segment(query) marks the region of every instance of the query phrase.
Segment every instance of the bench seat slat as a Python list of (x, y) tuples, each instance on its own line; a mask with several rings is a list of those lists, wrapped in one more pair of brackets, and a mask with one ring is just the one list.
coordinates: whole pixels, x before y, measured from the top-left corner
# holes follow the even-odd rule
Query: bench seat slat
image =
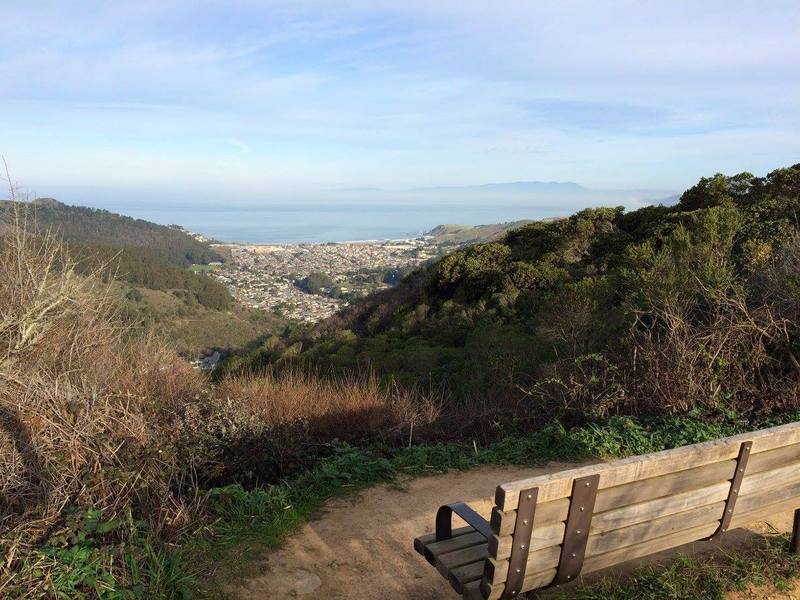
[[(424, 556), (425, 556), (424, 549), (429, 545), (436, 542), (436, 537), (435, 533), (429, 533), (415, 538), (413, 544), (415, 551)], [(464, 527), (453, 530), (451, 539), (474, 532), (474, 529), (470, 527)]]
[(478, 532), (473, 531), (469, 533), (449, 539), (431, 543), (426, 546), (423, 554), (430, 564), (434, 564), (438, 556), (443, 555), (477, 545), (487, 543), (486, 539)]
[(484, 561), (488, 556), (488, 544), (485, 542), (481, 544), (445, 554), (441, 554), (437, 556), (434, 565), (443, 577), (448, 578), (450, 571), (456, 568), (464, 566), (475, 562)]
[(467, 584), (473, 582), (480, 581), (484, 574), (485, 560), (481, 560), (476, 562), (453, 569), (448, 575), (448, 579), (452, 587), (459, 593), (463, 593)]
[(483, 594), (481, 590), (481, 580), (468, 583), (464, 586), (463, 595), (463, 600), (483, 600)]

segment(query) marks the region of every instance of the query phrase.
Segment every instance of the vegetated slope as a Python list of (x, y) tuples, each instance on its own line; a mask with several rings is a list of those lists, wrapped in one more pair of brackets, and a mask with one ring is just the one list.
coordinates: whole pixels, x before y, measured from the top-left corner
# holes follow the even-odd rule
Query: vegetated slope
[(425, 234), (431, 237), (438, 243), (445, 243), (460, 244), (490, 241), (500, 238), (511, 230), (515, 229), (534, 222), (533, 220), (522, 220), (505, 223), (479, 225), (441, 224)]
[(133, 287), (121, 283), (116, 289), (129, 321), (139, 321), (144, 328), (158, 330), (163, 337), (170, 341), (181, 355), (194, 358), (199, 353), (212, 349), (231, 352), (259, 345), (264, 339), (283, 329), (286, 325), (286, 320), (272, 313), (235, 304), (225, 310), (209, 308), (192, 300), (192, 295), (178, 290), (164, 291), (137, 286)]
[(250, 367), (298, 356), (313, 364), (347, 370), (367, 366), (402, 382), (443, 382), (459, 402), (455, 411), (468, 419), (493, 414), (527, 422), (568, 415), (579, 418), (624, 412), (678, 412), (725, 407), (747, 412), (778, 410), (796, 404), (798, 388), (797, 325), (800, 315), (800, 232), (800, 164), (759, 178), (747, 173), (706, 178), (684, 193), (676, 206), (651, 206), (627, 213), (621, 208), (587, 209), (558, 221), (533, 223), (509, 233), (501, 240), (463, 248), (408, 276), (398, 287), (368, 297), (302, 335), (297, 335), (252, 357)]
[[(73, 258), (84, 272), (92, 271), (103, 265), (108, 266), (107, 272), (119, 280), (156, 290), (180, 290), (192, 296), (193, 301), (212, 309), (228, 309), (234, 302), (225, 287), (211, 278), (199, 276), (185, 269), (190, 265), (224, 260), (223, 256), (207, 244), (198, 241), (182, 231), (106, 211), (77, 206), (67, 206), (52, 199), (39, 199), (18, 206), (24, 210), (25, 218), (35, 221), (38, 230), (53, 232), (67, 243)], [(14, 221), (14, 203), (3, 201), (0, 205), (0, 223)]]
[[(229, 349), (246, 347), (283, 326), (282, 319), (238, 306), (225, 286), (211, 277), (190, 271), (187, 266), (225, 260), (221, 253), (179, 230), (101, 210), (65, 205), (51, 199), (40, 199), (19, 204), (21, 219), (26, 220), (40, 232), (51, 232), (62, 239), (77, 272), (81, 274), (101, 272), (104, 277), (121, 283), (113, 288), (118, 294), (128, 320), (149, 327), (157, 327), (185, 355), (194, 355), (210, 347)], [(0, 237), (4, 231), (13, 231), (14, 205), (4, 201), (0, 206)]]
[(108, 266), (107, 275), (136, 286), (163, 291), (175, 291), (177, 295), (207, 308), (217, 310), (227, 310), (234, 305), (233, 299), (224, 285), (208, 276), (195, 274), (186, 268), (152, 254), (148, 249), (124, 248), (106, 244), (79, 243), (74, 241), (68, 243), (69, 250), (82, 272), (92, 271), (104, 265)]
[[(37, 224), (41, 229), (51, 229), (68, 242), (86, 243), (113, 246), (123, 248), (146, 250), (152, 255), (180, 266), (186, 266), (224, 260), (223, 256), (217, 251), (180, 230), (146, 221), (121, 215), (104, 210), (78, 206), (68, 206), (53, 199), (37, 199), (27, 205), (34, 210)], [(3, 201), (0, 205), (0, 219), (13, 210), (13, 203)]]

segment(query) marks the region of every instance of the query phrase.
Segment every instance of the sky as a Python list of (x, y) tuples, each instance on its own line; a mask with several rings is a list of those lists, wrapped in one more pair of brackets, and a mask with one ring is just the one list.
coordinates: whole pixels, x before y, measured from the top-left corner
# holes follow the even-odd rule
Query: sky
[(595, 1), (343, 0), (148, 0), (126, 1), (3, 0), (0, 41), (0, 149), (16, 181), (42, 195), (185, 193), (264, 201), (273, 198), (312, 198), (326, 191), (359, 188), (400, 189), (513, 181), (574, 181), (591, 188), (682, 190), (706, 174), (748, 171), (759, 174), (800, 161), (800, 1)]

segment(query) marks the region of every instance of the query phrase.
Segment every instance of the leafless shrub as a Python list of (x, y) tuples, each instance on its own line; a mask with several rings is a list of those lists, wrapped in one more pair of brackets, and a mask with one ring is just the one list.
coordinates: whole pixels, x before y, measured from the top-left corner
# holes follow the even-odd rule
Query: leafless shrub
[(628, 404), (627, 391), (624, 384), (624, 374), (618, 365), (612, 360), (600, 353), (594, 353), (561, 360), (545, 368), (538, 379), (528, 387), (522, 387), (524, 408), (517, 408), (517, 415), (525, 415), (538, 412), (538, 422), (545, 422), (555, 416), (579, 416), (583, 418), (602, 418), (619, 412)]
[(695, 407), (710, 408), (722, 405), (746, 412), (753, 410), (768, 388), (770, 373), (777, 365), (770, 349), (787, 337), (787, 322), (768, 304), (750, 306), (743, 289), (735, 288), (722, 291), (703, 288), (704, 294), (689, 305), (668, 304), (655, 307), (649, 311), (637, 311), (631, 333), (631, 376), (636, 380), (638, 408), (655, 411), (684, 412)]

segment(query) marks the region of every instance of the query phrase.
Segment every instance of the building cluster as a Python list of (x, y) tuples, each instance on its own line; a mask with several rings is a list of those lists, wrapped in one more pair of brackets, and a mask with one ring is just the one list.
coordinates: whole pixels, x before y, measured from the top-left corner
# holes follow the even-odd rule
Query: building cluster
[[(347, 298), (361, 295), (388, 286), (383, 277), (387, 271), (418, 265), (436, 256), (439, 248), (427, 238), (410, 240), (286, 245), (261, 245), (239, 244), (227, 245), (232, 259), (221, 268), (213, 272), (213, 276), (227, 285), (235, 297), (248, 306), (274, 312), (290, 319), (313, 322), (326, 318), (347, 304)], [(312, 273), (325, 273), (337, 284), (337, 297), (307, 293), (298, 288), (295, 282)]]

